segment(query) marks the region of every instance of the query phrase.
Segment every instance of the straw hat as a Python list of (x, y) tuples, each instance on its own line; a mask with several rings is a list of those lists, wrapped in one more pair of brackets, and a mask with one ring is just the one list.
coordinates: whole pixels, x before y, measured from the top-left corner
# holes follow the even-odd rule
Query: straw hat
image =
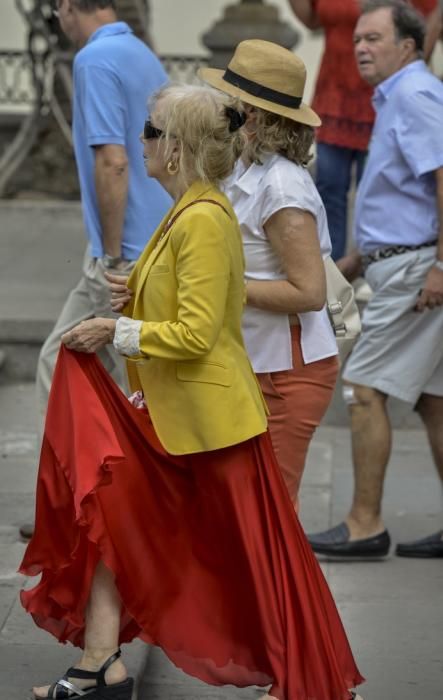
[(315, 127), (320, 126), (321, 121), (317, 114), (302, 101), (306, 78), (306, 69), (302, 60), (290, 51), (276, 44), (262, 40), (246, 40), (239, 43), (226, 71), (213, 68), (201, 68), (198, 72), (199, 77), (214, 87), (228, 94), (239, 98), (249, 104), (280, 115), (295, 121)]

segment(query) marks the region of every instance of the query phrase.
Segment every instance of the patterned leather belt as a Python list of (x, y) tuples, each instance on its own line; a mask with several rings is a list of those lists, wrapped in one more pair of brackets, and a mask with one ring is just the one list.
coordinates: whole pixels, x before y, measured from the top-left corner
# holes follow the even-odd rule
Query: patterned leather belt
[(393, 257), (393, 256), (424, 248), (435, 246), (438, 240), (433, 241), (413, 246), (400, 245), (390, 246), (378, 249), (366, 255), (362, 255), (362, 264), (365, 269), (371, 264), (382, 259)]

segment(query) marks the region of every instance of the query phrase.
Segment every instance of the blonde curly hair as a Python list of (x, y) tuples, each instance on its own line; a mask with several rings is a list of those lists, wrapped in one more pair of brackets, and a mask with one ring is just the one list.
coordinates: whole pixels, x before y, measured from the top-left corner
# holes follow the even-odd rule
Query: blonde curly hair
[(277, 114), (255, 107), (248, 108), (253, 109), (256, 115), (256, 120), (254, 126), (254, 138), (250, 139), (245, 148), (245, 154), (251, 162), (261, 164), (264, 156), (277, 153), (298, 165), (306, 167), (313, 156), (310, 152), (314, 141), (314, 127), (299, 123)]
[(166, 86), (158, 91), (150, 101), (152, 108), (157, 110), (160, 118), (163, 134), (160, 138), (166, 143), (166, 157), (170, 158), (174, 147), (178, 146), (179, 153), (177, 163), (181, 178), (187, 187), (196, 179), (216, 185), (230, 175), (244, 148), (246, 139), (238, 125), (233, 131), (229, 110), (234, 109), (236, 115), (242, 109), (240, 100), (228, 96), (208, 86), (176, 84)]

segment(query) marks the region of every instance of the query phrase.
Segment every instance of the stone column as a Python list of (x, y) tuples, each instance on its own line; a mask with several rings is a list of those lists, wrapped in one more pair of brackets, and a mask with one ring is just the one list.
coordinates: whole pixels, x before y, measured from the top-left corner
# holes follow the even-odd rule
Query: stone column
[(211, 52), (210, 65), (217, 68), (225, 68), (229, 61), (238, 43), (245, 39), (263, 39), (279, 44), (288, 49), (292, 49), (298, 44), (300, 37), (299, 33), (292, 27), (280, 20), (278, 8), (261, 0), (240, 0), (240, 2), (226, 7), (222, 19), (217, 21), (202, 37), (202, 42)]

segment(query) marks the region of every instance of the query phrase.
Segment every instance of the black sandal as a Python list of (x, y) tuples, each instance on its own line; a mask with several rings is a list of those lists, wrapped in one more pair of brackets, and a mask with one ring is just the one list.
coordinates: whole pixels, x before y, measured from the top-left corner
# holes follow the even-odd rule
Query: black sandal
[[(119, 683), (107, 685), (105, 681), (105, 674), (107, 670), (121, 655), (121, 649), (108, 658), (97, 672), (74, 668), (70, 668), (61, 679), (53, 683), (50, 687), (47, 694), (44, 699), (34, 696), (34, 700), (76, 700), (83, 697), (87, 700), (131, 700), (133, 688), (133, 679), (129, 678)], [(97, 684), (88, 688), (81, 689), (67, 679), (72, 678), (95, 680)]]

